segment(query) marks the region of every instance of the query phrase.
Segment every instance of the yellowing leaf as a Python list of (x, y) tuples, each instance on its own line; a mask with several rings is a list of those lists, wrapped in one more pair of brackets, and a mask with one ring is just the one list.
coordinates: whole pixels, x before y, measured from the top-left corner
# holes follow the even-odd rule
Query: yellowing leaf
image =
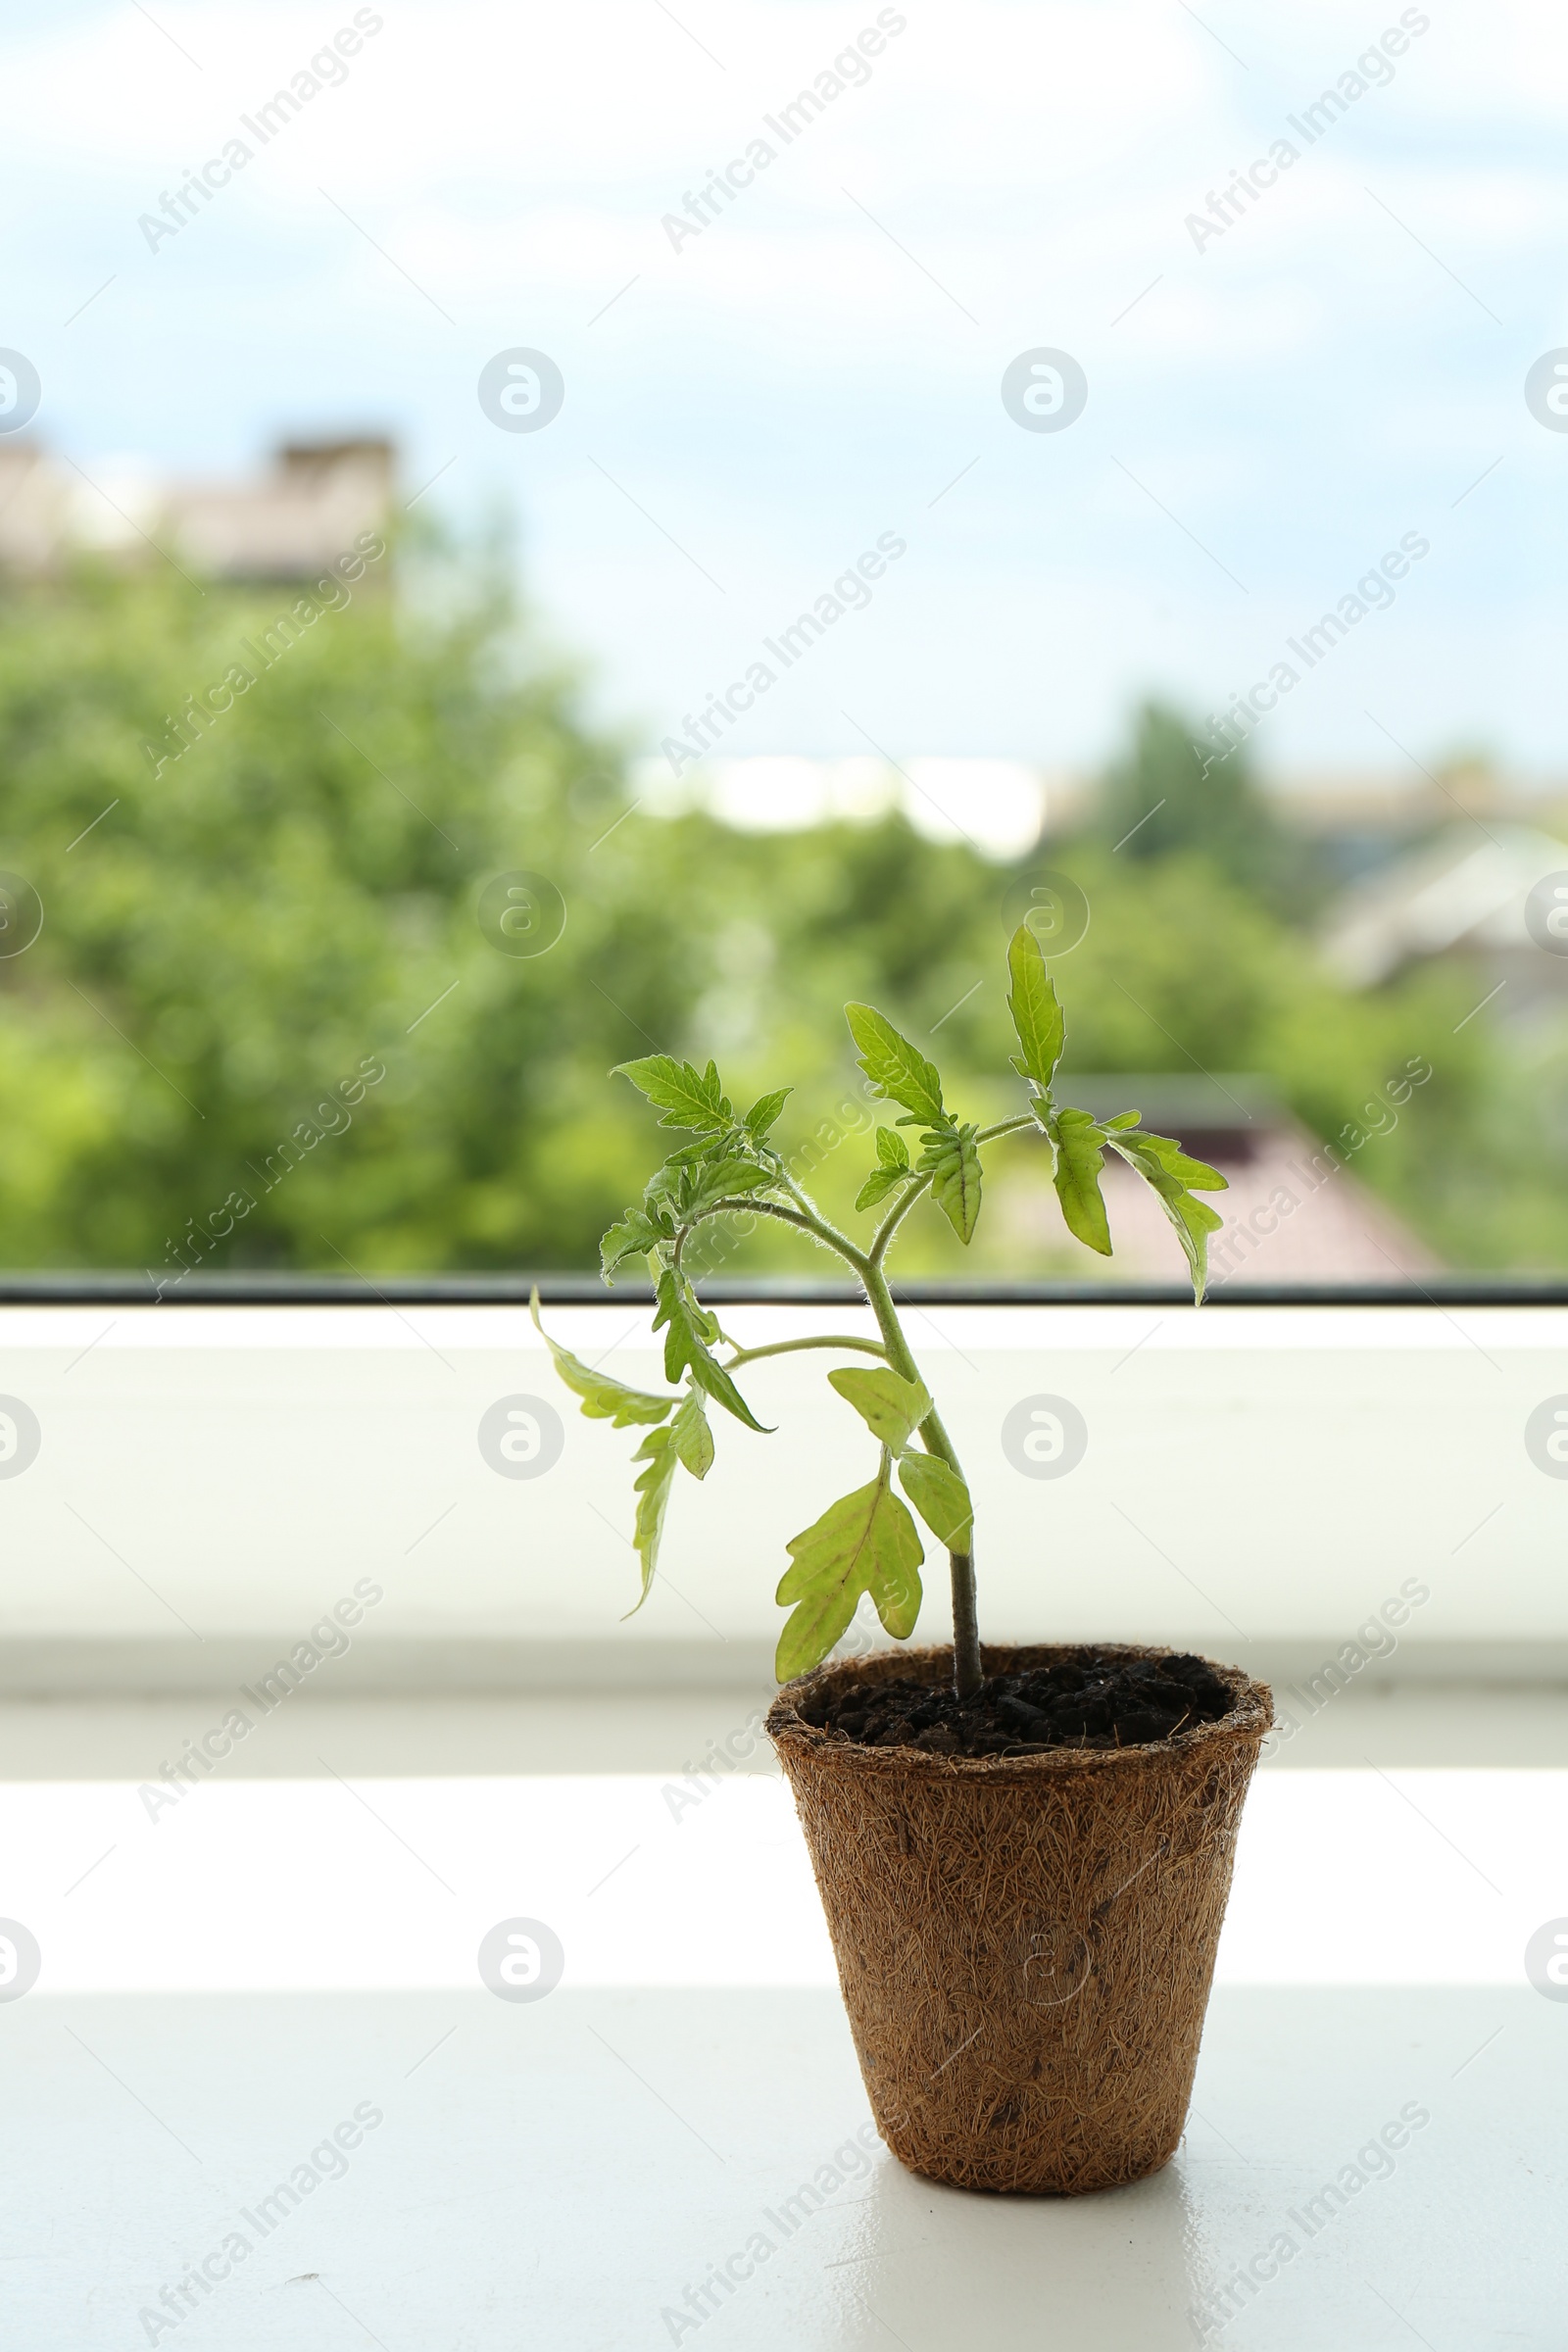
[(812, 1526), (789, 1542), (792, 1564), (780, 1581), (776, 1596), (781, 1605), (795, 1604), (776, 1648), (775, 1671), (781, 1683), (819, 1663), (852, 1623), (861, 1592), (869, 1592), (885, 1629), (900, 1640), (912, 1633), (922, 1597), (918, 1571), (924, 1551), (910, 1513), (888, 1486), (889, 1457), (884, 1453), (882, 1472), (868, 1485), (836, 1501)]
[(858, 1411), (876, 1438), (897, 1454), (931, 1411), (932, 1399), (922, 1384), (909, 1382), (889, 1368), (868, 1369), (854, 1367), (829, 1372), (828, 1382)]
[(927, 1527), (950, 1551), (967, 1553), (972, 1547), (973, 1508), (967, 1486), (961, 1476), (939, 1456), (912, 1450), (903, 1455), (899, 1464), (900, 1481)]

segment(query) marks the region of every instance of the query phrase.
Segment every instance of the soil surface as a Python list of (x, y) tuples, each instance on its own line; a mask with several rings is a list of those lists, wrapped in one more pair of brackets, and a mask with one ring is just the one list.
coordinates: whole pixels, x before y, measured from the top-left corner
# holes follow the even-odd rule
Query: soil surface
[(801, 1707), (802, 1718), (840, 1740), (881, 1747), (911, 1745), (927, 1752), (957, 1756), (1031, 1755), (1061, 1747), (1103, 1749), (1147, 1744), (1226, 1714), (1232, 1695), (1203, 1660), (1188, 1653), (1148, 1660), (1112, 1661), (1088, 1654), (1072, 1660), (986, 1679), (978, 1698), (961, 1707), (951, 1686), (893, 1680), (851, 1684), (815, 1695)]

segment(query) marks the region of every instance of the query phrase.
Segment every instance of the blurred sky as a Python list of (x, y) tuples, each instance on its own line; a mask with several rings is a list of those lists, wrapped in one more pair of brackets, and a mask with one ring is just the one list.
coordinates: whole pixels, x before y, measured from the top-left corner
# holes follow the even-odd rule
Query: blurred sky
[[(406, 450), (406, 487), (468, 522), (511, 503), (527, 582), (558, 639), (591, 662), (596, 709), (650, 750), (880, 536), (898, 534), (908, 552), (725, 739), (731, 752), (986, 754), (1074, 763), (1102, 756), (1150, 686), (1205, 712), (1281, 659), (1283, 647), (1410, 531), (1432, 551), (1266, 720), (1257, 749), (1271, 765), (1389, 769), (1476, 742), (1540, 774), (1568, 770), (1561, 679), (1568, 437), (1535, 421), (1522, 395), (1529, 366), (1568, 336), (1568, 24), (1544, 5), (1450, 8), (1145, 4), (910, 0), (871, 72), (787, 147), (762, 127), (880, 13), (803, 0), (593, 0), (574, 8), (389, 0), (359, 55), (181, 230), (150, 252), (137, 219), (213, 155), (345, 24), (351, 5), (56, 5), (0, 32), (1, 342), (29, 356), (44, 382), (35, 432), (94, 474), (131, 458), (194, 471), (249, 467), (281, 433), (390, 429)], [(1088, 409), (1062, 433), (1020, 430), (999, 397), (1006, 364), (1034, 346), (1065, 348), (1088, 374)], [(539, 433), (503, 433), (479, 410), (477, 376), (495, 352), (536, 346), (563, 369), (565, 405)], [(1312, 147), (1285, 124), (1402, 18), (1428, 27)], [(716, 222), (673, 251), (661, 218), (760, 134), (781, 152)], [(1254, 208), (1198, 251), (1184, 220), (1283, 135), (1303, 151)]]

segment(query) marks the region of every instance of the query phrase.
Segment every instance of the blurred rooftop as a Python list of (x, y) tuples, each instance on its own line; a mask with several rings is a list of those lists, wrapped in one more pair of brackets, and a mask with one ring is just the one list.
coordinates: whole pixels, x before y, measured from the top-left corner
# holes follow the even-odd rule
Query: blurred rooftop
[(383, 527), (391, 507), (396, 468), (395, 449), (387, 439), (368, 437), (282, 444), (269, 470), (250, 476), (204, 478), (160, 475), (137, 462), (120, 461), (96, 468), (93, 477), (35, 441), (0, 442), (0, 572), (22, 579), (52, 579), (84, 553), (136, 564), (163, 553), (205, 577), (237, 582), (307, 579), (352, 548), (359, 533)]

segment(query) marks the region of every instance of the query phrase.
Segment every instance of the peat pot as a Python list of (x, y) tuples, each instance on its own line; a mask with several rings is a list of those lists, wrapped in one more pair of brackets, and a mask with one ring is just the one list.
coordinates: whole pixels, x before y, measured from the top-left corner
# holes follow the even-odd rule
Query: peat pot
[[(909, 2170), (945, 2183), (989, 2190), (1076, 2193), (1134, 2181), (1166, 2164), (1184, 2129), (1245, 1796), (1273, 1711), (1269, 1690), (1233, 1667), (1212, 1667), (1234, 1697), (1227, 1715), (1149, 1745), (972, 1759), (849, 1742), (804, 1721), (800, 1707), (834, 1685), (880, 1680), (947, 1681), (953, 1666), (949, 1647), (879, 1653), (821, 1667), (780, 1689), (766, 1724), (792, 1787), (825, 1910), (863, 2080), (880, 2134)], [(988, 1676), (1090, 1656), (1119, 1662), (1171, 1654), (1141, 1646), (1057, 1644), (985, 1649)]]

